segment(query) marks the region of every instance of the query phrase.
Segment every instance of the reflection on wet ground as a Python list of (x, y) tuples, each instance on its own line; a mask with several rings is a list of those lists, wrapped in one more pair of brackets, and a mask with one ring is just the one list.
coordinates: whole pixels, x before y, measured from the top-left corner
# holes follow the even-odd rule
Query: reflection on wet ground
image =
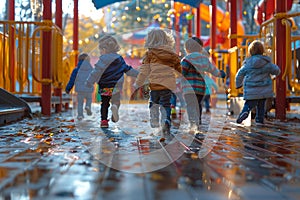
[(51, 117), (37, 117), (31, 120), (27, 119), (17, 123), (0, 127), (0, 195), (1, 199), (177, 199), (284, 199), (300, 199), (300, 121), (270, 121), (264, 126), (241, 127), (231, 123), (236, 119), (225, 115), (226, 110), (221, 108), (203, 116), (202, 132), (196, 136), (188, 131), (186, 117), (181, 122), (177, 121), (180, 126), (176, 128), (172, 127), (170, 135), (162, 133), (160, 129), (152, 129), (149, 125), (147, 104), (122, 105), (120, 115), (120, 122), (114, 124), (110, 122), (110, 129), (100, 129), (98, 107), (95, 107), (94, 115), (81, 121), (74, 121), (72, 111)]

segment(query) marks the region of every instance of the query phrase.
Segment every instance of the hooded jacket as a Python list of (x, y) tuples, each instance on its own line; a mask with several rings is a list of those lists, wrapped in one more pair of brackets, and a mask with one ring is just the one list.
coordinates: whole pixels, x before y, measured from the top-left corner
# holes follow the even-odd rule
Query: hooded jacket
[(98, 83), (100, 89), (107, 88), (114, 88), (117, 84), (118, 89), (122, 89), (123, 84), (124, 80), (124, 73), (125, 73), (129, 76), (137, 77), (135, 76), (137, 76), (139, 72), (130, 66), (126, 64), (124, 59), (123, 58), (123, 57), (116, 53), (110, 53), (108, 54), (104, 54), (99, 57), (99, 59), (95, 65), (94, 69), (91, 73), (86, 82), (86, 84), (90, 86), (96, 82)]
[(75, 91), (78, 92), (93, 92), (94, 88), (92, 87), (86, 87), (85, 84), (84, 84), (87, 78), (92, 71), (93, 69), (92, 65), (88, 61), (84, 60), (80, 60), (82, 61), (79, 61), (76, 67), (72, 72), (70, 78), (70, 79), (66, 87), (66, 91), (68, 94), (73, 87), (75, 83)]
[(179, 56), (170, 49), (164, 48), (149, 48), (144, 57), (142, 63), (140, 67), (140, 72), (136, 80), (136, 86), (141, 87), (148, 78), (150, 90), (166, 90), (164, 89), (175, 90), (176, 88), (176, 74), (181, 74), (181, 68)]
[(278, 76), (280, 73), (280, 68), (276, 65), (272, 63), (270, 58), (266, 56), (262, 55), (253, 55), (245, 60), (242, 66), (238, 71), (236, 75), (235, 80), (236, 88), (239, 88), (243, 86), (244, 90), (243, 96), (245, 100), (262, 99), (266, 98), (270, 98), (274, 96), (273, 90), (272, 83), (271, 75)]
[(204, 72), (207, 72), (211, 74), (216, 77), (221, 77), (222, 75), (220, 71), (216, 66), (212, 64), (207, 56), (199, 52), (194, 52), (187, 55), (181, 60), (182, 70), (182, 74), (184, 77), (182, 85), (183, 93), (193, 93), (201, 95), (205, 95), (206, 86), (204, 78), (205, 74)]

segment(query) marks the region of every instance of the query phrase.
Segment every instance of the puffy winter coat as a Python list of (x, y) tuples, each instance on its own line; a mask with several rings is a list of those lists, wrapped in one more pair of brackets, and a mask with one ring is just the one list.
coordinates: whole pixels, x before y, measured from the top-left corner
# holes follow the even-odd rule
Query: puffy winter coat
[(94, 88), (92, 87), (88, 87), (84, 84), (88, 77), (91, 72), (92, 72), (93, 68), (91, 64), (87, 61), (86, 60), (82, 61), (79, 61), (76, 68), (72, 71), (69, 82), (68, 83), (66, 87), (66, 91), (68, 94), (75, 84), (75, 91), (78, 92), (93, 92)]
[(136, 86), (141, 87), (148, 78), (150, 90), (166, 90), (164, 89), (175, 90), (176, 88), (176, 72), (179, 76), (181, 73), (181, 68), (179, 56), (170, 49), (164, 48), (150, 48), (146, 53), (143, 60), (142, 64), (140, 67), (140, 73), (136, 80)]
[(266, 56), (262, 55), (255, 55), (250, 57), (245, 60), (242, 66), (238, 71), (236, 75), (235, 80), (236, 88), (239, 88), (243, 86), (244, 90), (243, 96), (245, 100), (262, 99), (266, 98), (270, 98), (274, 96), (272, 85), (272, 80), (271, 75), (278, 76), (280, 73), (280, 68), (276, 65), (272, 63), (270, 58)]
[(125, 73), (129, 76), (137, 77), (135, 76), (137, 76), (139, 72), (130, 66), (126, 64), (124, 59), (123, 58), (123, 57), (116, 53), (108, 53), (110, 54), (105, 54), (100, 56), (98, 61), (95, 65), (94, 69), (90, 75), (87, 80), (86, 85), (90, 86), (96, 82), (98, 83), (100, 89), (105, 88), (111, 88), (118, 87), (118, 89), (122, 89), (123, 84), (124, 80), (124, 73)]

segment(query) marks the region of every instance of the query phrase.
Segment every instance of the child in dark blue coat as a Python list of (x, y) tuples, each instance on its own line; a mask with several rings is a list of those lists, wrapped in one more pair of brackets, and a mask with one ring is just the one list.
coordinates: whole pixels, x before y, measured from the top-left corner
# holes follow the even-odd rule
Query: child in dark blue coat
[(128, 76), (138, 77), (137, 76), (139, 72), (130, 66), (126, 64), (122, 56), (117, 53), (120, 49), (120, 47), (116, 39), (109, 35), (105, 35), (100, 38), (99, 43), (100, 56), (98, 61), (95, 65), (94, 69), (89, 76), (86, 82), (87, 87), (92, 87), (95, 82), (97, 82), (99, 87), (99, 91), (98, 91), (101, 96), (101, 127), (105, 128), (109, 127), (108, 120), (108, 109), (110, 106), (110, 100), (112, 104), (111, 108), (112, 114), (111, 120), (116, 123), (119, 119), (118, 110), (120, 106), (120, 90), (121, 92), (124, 80), (124, 76), (125, 72)]

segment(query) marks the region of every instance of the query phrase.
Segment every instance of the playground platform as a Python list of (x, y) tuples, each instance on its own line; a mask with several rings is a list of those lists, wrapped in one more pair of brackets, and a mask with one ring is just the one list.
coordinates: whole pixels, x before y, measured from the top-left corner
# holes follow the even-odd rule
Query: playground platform
[(211, 200), (238, 199), (251, 200), (249, 199), (295, 200), (300, 199), (300, 124), (298, 119), (289, 119), (283, 122), (272, 119), (268, 120), (265, 126), (239, 126), (235, 124), (235, 117), (226, 115), (226, 105), (219, 101), (211, 114), (203, 113), (202, 133), (195, 137), (193, 133), (188, 132), (186, 114), (181, 121), (174, 119), (170, 135), (162, 135), (160, 129), (151, 129), (149, 123), (149, 115), (147, 104), (139, 103), (122, 103), (120, 113), (120, 121), (116, 123), (109, 122), (109, 129), (100, 129), (99, 124), (99, 104), (93, 104), (93, 115), (85, 118), (81, 121), (77, 121), (74, 109), (47, 117), (40, 116), (37, 112), (32, 119), (26, 118), (21, 121), (0, 127), (0, 199), (9, 199), (121, 199), (139, 200), (164, 199), (207, 199)]

